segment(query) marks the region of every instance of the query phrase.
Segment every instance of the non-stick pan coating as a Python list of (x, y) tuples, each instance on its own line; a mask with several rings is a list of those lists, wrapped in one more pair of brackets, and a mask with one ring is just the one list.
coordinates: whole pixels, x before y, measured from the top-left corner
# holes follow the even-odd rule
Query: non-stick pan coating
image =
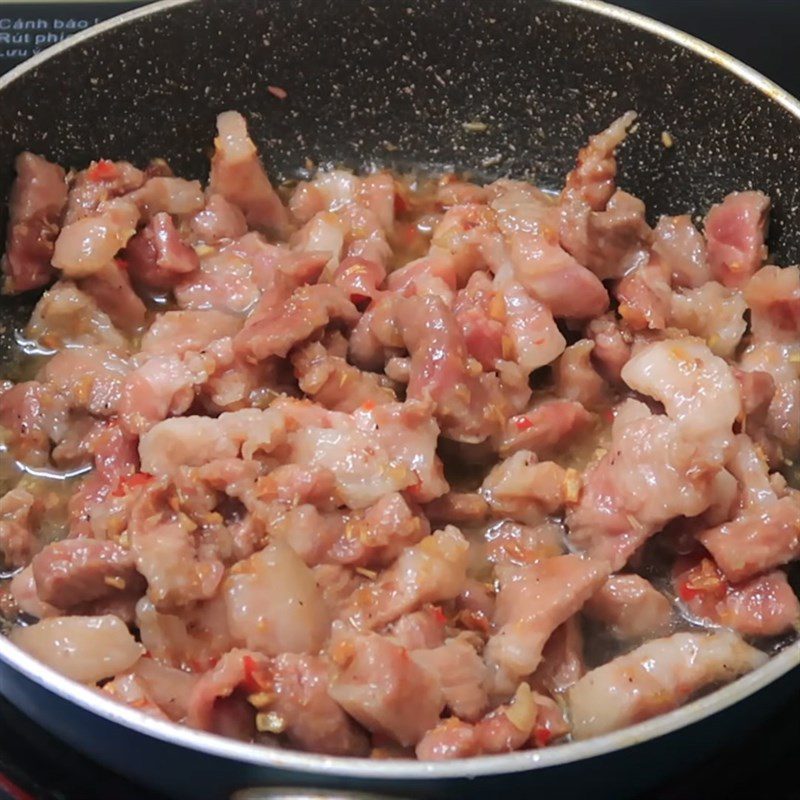
[[(800, 143), (794, 148), (799, 123), (792, 115), (725, 70), (672, 43), (588, 11), (541, 0), (407, 0), (398, 3), (367, 0), (201, 0), (111, 31), (65, 52), (16, 81), (0, 94), (0, 195), (8, 193), (14, 155), (25, 147), (76, 167), (99, 155), (142, 163), (154, 156), (166, 157), (180, 174), (204, 174), (216, 113), (231, 107), (244, 112), (274, 174), (290, 177), (306, 159), (349, 163), (450, 164), (487, 173), (532, 176), (546, 185), (558, 186), (586, 137), (632, 106), (641, 113), (641, 125), (622, 154), (622, 186), (644, 199), (651, 213), (701, 211), (730, 190), (757, 186), (770, 194), (775, 205), (773, 246), (778, 260), (796, 260), (800, 251), (800, 227), (796, 223), (800, 181)], [(268, 93), (268, 84), (286, 88), (289, 97), (282, 101)], [(466, 130), (462, 123), (478, 120), (489, 126), (483, 133)], [(676, 145), (667, 149), (661, 142), (662, 130), (671, 133)]]

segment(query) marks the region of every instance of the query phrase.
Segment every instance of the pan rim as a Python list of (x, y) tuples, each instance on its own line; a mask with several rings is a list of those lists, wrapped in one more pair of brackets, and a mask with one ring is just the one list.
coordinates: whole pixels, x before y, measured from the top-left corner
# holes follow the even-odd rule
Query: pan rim
[(365, 780), (418, 781), (450, 778), (470, 779), (482, 776), (554, 767), (601, 756), (659, 738), (701, 721), (746, 699), (800, 666), (800, 641), (795, 642), (773, 657), (762, 666), (710, 694), (672, 711), (623, 729), (582, 741), (564, 743), (543, 749), (436, 762), (355, 758), (274, 749), (254, 744), (240, 742), (214, 734), (196, 730), (173, 722), (156, 719), (104, 696), (96, 690), (67, 678), (20, 649), (5, 636), (0, 635), (0, 659), (30, 681), (89, 712), (111, 722), (158, 740), (241, 763), (289, 771), (299, 771), (324, 777), (345, 777)]
[[(237, 741), (146, 716), (61, 675), (15, 646), (7, 637), (0, 635), (0, 660), (32, 682), (87, 711), (143, 735), (203, 753), (254, 766), (319, 775), (321, 779), (332, 778), (407, 782), (477, 777), (555, 767), (605, 755), (665, 736), (724, 710), (756, 693), (800, 666), (800, 640), (794, 642), (761, 667), (706, 696), (653, 719), (595, 738), (536, 750), (442, 762), (396, 761), (338, 757), (287, 750), (277, 750)], [(597, 0), (549, 0), (560, 5), (579, 9), (612, 19), (653, 34), (689, 50), (727, 70), (754, 87), (800, 120), (800, 101), (759, 72), (721, 50), (689, 34), (638, 13)], [(39, 53), (0, 77), (0, 92), (27, 73), (66, 50), (137, 19), (192, 3), (198, 0), (162, 0), (108, 19)]]

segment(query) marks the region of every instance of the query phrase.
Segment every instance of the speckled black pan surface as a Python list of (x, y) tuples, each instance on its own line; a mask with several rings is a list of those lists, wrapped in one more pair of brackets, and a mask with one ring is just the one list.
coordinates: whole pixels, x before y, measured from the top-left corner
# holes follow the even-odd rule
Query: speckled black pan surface
[[(701, 212), (732, 188), (759, 187), (771, 195), (774, 205), (771, 245), (777, 261), (800, 259), (800, 225), (795, 224), (800, 194), (800, 147), (794, 148), (800, 126), (798, 120), (755, 88), (698, 55), (658, 37), (594, 13), (541, 0), (382, 0), (199, 0), (101, 34), (50, 59), (0, 92), (0, 197), (7, 197), (14, 156), (27, 148), (67, 165), (81, 166), (93, 157), (126, 158), (141, 164), (154, 155), (165, 157), (184, 176), (204, 174), (215, 114), (231, 107), (244, 112), (275, 176), (290, 176), (309, 158), (321, 162), (453, 165), (486, 173), (531, 176), (545, 185), (557, 186), (586, 136), (631, 107), (641, 112), (641, 124), (622, 156), (622, 184), (645, 200), (651, 213)], [(29, 312), (30, 303), (0, 301), (0, 314), (19, 322)], [(266, 91), (269, 84), (285, 87), (289, 97), (282, 102)], [(478, 120), (488, 125), (484, 132), (469, 132), (462, 123)], [(665, 129), (676, 144), (667, 150), (659, 139)]]
[[(215, 114), (230, 107), (243, 110), (274, 174), (289, 176), (310, 156), (314, 161), (448, 164), (495, 174), (531, 175), (546, 185), (557, 186), (586, 136), (631, 107), (641, 112), (641, 126), (623, 150), (622, 184), (643, 198), (652, 212), (701, 211), (731, 189), (754, 186), (769, 192), (775, 204), (772, 245), (778, 260), (799, 258), (800, 228), (795, 219), (800, 193), (800, 121), (754, 88), (693, 52), (592, 12), (540, 0), (402, 0), (203, 0), (135, 21), (74, 46), (13, 83), (0, 94), (0, 196), (7, 195), (15, 153), (28, 148), (66, 164), (80, 166), (93, 157), (126, 158), (141, 164), (154, 155), (166, 157), (180, 174), (204, 174)], [(282, 102), (266, 91), (269, 84), (285, 87), (289, 97)], [(477, 120), (488, 124), (486, 132), (469, 132), (462, 123)], [(674, 137), (675, 147), (667, 150), (659, 139), (664, 129)]]

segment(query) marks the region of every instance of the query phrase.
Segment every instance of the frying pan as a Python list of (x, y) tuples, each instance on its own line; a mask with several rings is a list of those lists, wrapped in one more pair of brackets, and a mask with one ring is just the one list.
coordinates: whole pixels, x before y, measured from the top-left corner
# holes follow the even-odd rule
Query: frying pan
[[(710, 46), (650, 19), (591, 0), (407, 0), (381, 3), (374, 0), (167, 0), (112, 20), (43, 53), (0, 79), (0, 192), (7, 197), (14, 155), (27, 148), (66, 165), (82, 166), (96, 156), (144, 163), (152, 156), (166, 157), (179, 175), (204, 175), (216, 113), (229, 107), (244, 112), (274, 177), (292, 178), (307, 156), (318, 163), (451, 166), (474, 169), (488, 178), (504, 174), (533, 178), (544, 187), (558, 187), (585, 138), (631, 107), (641, 112), (641, 124), (622, 152), (620, 184), (646, 201), (650, 213), (701, 213), (730, 190), (758, 187), (774, 200), (770, 244), (777, 263), (792, 263), (800, 258), (800, 104), (762, 76)], [(47, 669), (0, 637), (0, 691), (16, 706), (77, 749), (134, 780), (178, 798), (227, 798), (240, 789), (248, 799), (287, 796), (286, 786), (306, 797), (354, 798), (359, 791), (387, 797), (485, 797), (492, 793), (608, 797), (629, 797), (739, 736), (747, 725), (755, 725), (800, 685), (800, 642), (795, 642), (757, 671), (668, 715), (596, 739), (534, 751), (445, 763), (357, 760), (257, 747), (149, 719)], [(8, 330), (28, 316), (33, 299), (4, 300), (0, 313)], [(287, 89), (283, 102), (266, 91), (269, 84)], [(487, 123), (482, 133), (463, 125), (472, 120)], [(661, 143), (664, 130), (675, 140), (669, 149)]]

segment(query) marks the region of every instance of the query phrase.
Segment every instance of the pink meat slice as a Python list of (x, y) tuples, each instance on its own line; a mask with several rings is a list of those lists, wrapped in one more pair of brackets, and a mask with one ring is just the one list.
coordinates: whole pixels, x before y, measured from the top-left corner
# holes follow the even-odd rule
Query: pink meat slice
[(510, 257), (513, 264), (515, 277), (528, 291), (549, 309), (554, 316), (576, 319), (592, 318), (606, 312), (609, 304), (608, 294), (598, 277), (562, 248), (556, 232), (538, 233), (519, 231), (509, 236)]
[(485, 712), (488, 705), (488, 698), (486, 690), (487, 669), (483, 660), (469, 641), (462, 637), (450, 638), (439, 647), (411, 651), (411, 658), (437, 677), (441, 688), (445, 703), (454, 715), (464, 720), (475, 721)]
[(561, 246), (581, 264), (602, 280), (620, 278), (647, 262), (653, 233), (645, 218), (645, 208), (642, 201), (621, 190), (616, 190), (603, 211), (593, 211), (586, 202), (567, 197), (562, 202), (559, 232)]
[(557, 628), (578, 611), (602, 584), (608, 575), (608, 566), (602, 562), (573, 555), (565, 555), (547, 559), (527, 567), (510, 568), (503, 574), (497, 600), (494, 622), (496, 630), (487, 643), (484, 655), (492, 674), (495, 691), (500, 693), (511, 692), (519, 679), (534, 672), (541, 660), (544, 647), (548, 639)]
[(284, 735), (293, 746), (305, 751), (341, 756), (366, 756), (369, 750), (369, 743), (366, 734), (329, 694), (332, 666), (322, 657), (305, 655), (283, 654), (274, 659), (270, 665), (268, 675), (275, 698), (266, 710), (276, 714), (285, 726)]
[[(412, 358), (407, 396), (419, 400), (431, 400), (435, 403), (437, 419), (446, 435), (459, 441), (480, 442), (495, 433), (502, 421), (509, 402), (496, 373), (482, 371), (476, 361), (477, 370), (470, 369), (465, 341), (455, 316), (442, 299), (434, 295), (406, 298), (399, 307), (397, 322), (402, 332), (402, 339)], [(511, 312), (519, 323), (514, 325), (515, 348), (521, 361), (530, 359), (534, 361), (551, 347), (548, 324), (553, 321), (548, 312), (529, 298), (520, 298), (522, 305)], [(524, 309), (529, 301), (546, 313), (545, 319), (537, 313), (523, 319)], [(541, 332), (541, 344), (536, 344), (537, 334), (531, 334), (531, 328)], [(560, 336), (554, 328), (552, 334)]]
[(522, 414), (511, 417), (498, 444), (500, 455), (509, 455), (521, 449), (531, 450), (540, 456), (554, 453), (567, 446), (573, 439), (590, 430), (596, 419), (595, 415), (587, 411), (580, 402), (570, 399), (544, 401)]
[(331, 683), (329, 690), (331, 697), (350, 715), (370, 731), (390, 738), (403, 746), (415, 745), (437, 722), (444, 705), (444, 697), (435, 675), (412, 659), (408, 651), (386, 638), (373, 633), (355, 636), (342, 642), (334, 652), (334, 660), (340, 663), (340, 670)]
[(656, 639), (589, 672), (567, 691), (573, 736), (580, 740), (606, 733), (649, 718), (679, 706), (693, 694), (707, 686), (731, 680), (762, 665), (768, 656), (745, 643), (738, 635), (728, 632), (710, 633), (677, 633), (668, 638)]
[(712, 554), (727, 578), (733, 581), (740, 581), (800, 557), (800, 495), (791, 489), (789, 494), (779, 499), (754, 505), (735, 519), (701, 533), (697, 538)]
[(280, 236), (285, 236), (289, 228), (288, 214), (279, 197), (273, 188), (260, 161), (256, 147), (249, 135), (244, 117), (236, 112), (226, 111), (217, 117), (217, 135), (208, 188), (211, 194), (219, 194), (242, 211), (251, 227), (272, 232)]
[(65, 609), (121, 592), (142, 595), (145, 587), (144, 579), (138, 574), (132, 553), (114, 542), (89, 539), (70, 539), (47, 545), (33, 560), (32, 566), (38, 594), (41, 600), (59, 608)]
[(712, 276), (723, 285), (735, 287), (743, 285), (764, 262), (767, 252), (765, 241), (770, 203), (768, 196), (758, 191), (732, 192), (719, 204), (712, 206), (706, 217), (704, 229), (707, 246), (708, 260)]
[(42, 546), (38, 536), (38, 527), (43, 505), (37, 498), (23, 487), (18, 486), (5, 494), (0, 500), (0, 553), (4, 569), (14, 569), (26, 566)]
[(352, 412), (366, 404), (381, 405), (395, 401), (396, 397), (390, 381), (375, 373), (365, 372), (350, 364), (342, 357), (331, 355), (320, 342), (311, 342), (294, 352), (291, 360), (299, 386), (304, 393), (322, 405), (335, 411)]
[(672, 582), (676, 594), (693, 619), (703, 624), (726, 626), (745, 636), (776, 636), (792, 630), (800, 619), (800, 602), (791, 587), (785, 572), (774, 570), (737, 583), (730, 583), (711, 558), (688, 556), (678, 559), (673, 568)]
[(671, 285), (679, 287), (699, 288), (711, 279), (711, 275), (706, 252), (706, 244), (702, 234), (696, 229), (689, 215), (673, 216), (661, 216), (655, 229), (652, 249), (669, 272)]
[(67, 184), (64, 170), (40, 156), (25, 151), (16, 158), (15, 166), (17, 175), (13, 184), (9, 201), (9, 217), (6, 248), (2, 261), (2, 269), (6, 277), (4, 289), (5, 293), (18, 293), (45, 286), (55, 273), (50, 263), (67, 199)]
[(453, 599), (459, 595), (465, 586), (469, 545), (462, 534), (452, 525), (436, 532), (401, 553), (396, 562), (381, 574), (376, 580), (361, 587), (353, 594), (344, 615), (356, 626), (368, 629), (377, 629), (426, 604)]
[(527, 683), (521, 683), (510, 703), (500, 705), (476, 723), (469, 723), (454, 716), (443, 720), (426, 734), (414, 750), (420, 760), (438, 761), (481, 755), (511, 752), (532, 745), (540, 746), (570, 731), (560, 707), (550, 698), (532, 691)]
[(93, 162), (85, 169), (78, 172), (70, 182), (68, 201), (64, 222), (68, 225), (96, 213), (101, 203), (124, 196), (140, 188), (146, 179), (146, 174), (127, 161), (111, 161), (102, 159)]
[(618, 408), (612, 428), (611, 450), (587, 470), (583, 477), (583, 485), (578, 502), (567, 507), (566, 522), (571, 542), (593, 557), (608, 561), (614, 569), (620, 569), (646, 540), (673, 518), (681, 516), (692, 517), (702, 513), (715, 501), (719, 488), (717, 477), (722, 467), (720, 456), (701, 443), (684, 437), (676, 423), (664, 416), (651, 414), (639, 401), (629, 400)]
[(139, 332), (144, 326), (147, 310), (145, 304), (134, 290), (129, 273), (121, 260), (115, 259), (100, 270), (79, 282), (80, 289), (94, 299), (98, 307), (108, 315), (115, 327), (129, 335)]
[(643, 577), (633, 574), (611, 575), (607, 580), (589, 600), (584, 607), (584, 611), (587, 616), (599, 622), (616, 638), (624, 640), (659, 636), (668, 633), (672, 623), (672, 608), (668, 599)]
[(616, 188), (617, 165), (615, 155), (616, 149), (626, 138), (628, 130), (635, 121), (637, 116), (634, 111), (629, 111), (616, 120), (605, 130), (589, 139), (589, 143), (579, 151), (576, 166), (568, 175), (565, 183), (564, 196), (581, 198), (593, 211), (601, 211), (605, 209)]
[(358, 319), (357, 309), (338, 287), (329, 285), (302, 286), (290, 293), (281, 297), (270, 295), (262, 300), (247, 320), (243, 329), (234, 339), (235, 351), (251, 361), (259, 361), (274, 355), (285, 357), (293, 346), (306, 340), (315, 332), (335, 320), (352, 327)]
[(199, 269), (200, 261), (196, 251), (183, 241), (170, 215), (163, 211), (154, 215), (147, 223), (127, 244), (125, 251), (125, 261), (130, 275), (133, 281), (149, 289), (164, 290), (171, 289), (188, 275)]
[[(555, 388), (557, 396), (573, 403), (572, 408), (575, 415), (566, 414), (574, 417), (576, 421), (582, 418), (581, 409), (594, 411), (600, 408), (606, 408), (613, 402), (613, 395), (609, 386), (591, 360), (597, 344), (589, 339), (581, 339), (567, 348), (555, 365)], [(565, 402), (564, 409), (568, 408)]]
[(68, 278), (84, 278), (94, 274), (103, 269), (120, 252), (135, 233), (140, 214), (138, 209), (134, 203), (122, 198), (102, 202), (94, 213), (64, 225), (56, 240), (51, 263)]

